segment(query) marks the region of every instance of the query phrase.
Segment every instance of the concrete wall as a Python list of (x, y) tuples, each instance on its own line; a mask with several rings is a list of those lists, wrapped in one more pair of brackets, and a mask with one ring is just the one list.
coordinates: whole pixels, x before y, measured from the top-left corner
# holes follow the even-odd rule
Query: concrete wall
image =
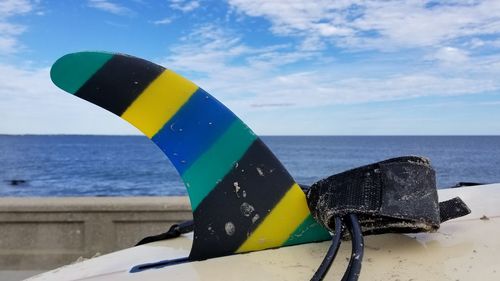
[(80, 197), (78, 198), (0, 198), (0, 270), (40, 270), (51, 269), (75, 261), (81, 257), (88, 258), (98, 254), (102, 254), (132, 246), (143, 237), (164, 232), (174, 223), (192, 218), (188, 197)]

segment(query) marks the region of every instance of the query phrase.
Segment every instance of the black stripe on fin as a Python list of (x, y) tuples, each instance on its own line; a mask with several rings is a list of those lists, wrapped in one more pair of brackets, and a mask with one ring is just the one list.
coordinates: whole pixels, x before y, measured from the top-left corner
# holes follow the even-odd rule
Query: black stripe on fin
[(193, 214), (195, 221), (195, 236), (190, 258), (194, 260), (233, 254), (263, 220), (294, 183), (294, 181), (285, 169), (259, 138), (257, 139), (239, 161), (234, 165), (232, 169), (224, 178), (204, 199), (196, 209)]
[(77, 96), (106, 109), (120, 116), (142, 92), (145, 88), (163, 72), (164, 68), (160, 66), (144, 60), (133, 57), (119, 55), (115, 55), (107, 62), (88, 80), (84, 84), (75, 94)]

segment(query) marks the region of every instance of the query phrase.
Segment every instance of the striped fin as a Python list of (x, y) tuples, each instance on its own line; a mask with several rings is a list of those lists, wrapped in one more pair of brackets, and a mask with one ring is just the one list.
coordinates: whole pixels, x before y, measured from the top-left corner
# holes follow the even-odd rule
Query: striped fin
[(317, 224), (310, 215), (303, 192), (265, 144), (235, 115), (212, 96), (191, 82), (172, 71), (145, 60), (125, 55), (96, 52), (80, 52), (66, 55), (58, 60), (51, 69), (51, 77), (54, 83), (63, 90), (97, 105), (119, 116), (139, 129), (159, 147), (171, 161), (185, 183), (192, 206), (195, 224), (193, 245), (189, 259), (195, 260), (329, 239), (329, 233)]

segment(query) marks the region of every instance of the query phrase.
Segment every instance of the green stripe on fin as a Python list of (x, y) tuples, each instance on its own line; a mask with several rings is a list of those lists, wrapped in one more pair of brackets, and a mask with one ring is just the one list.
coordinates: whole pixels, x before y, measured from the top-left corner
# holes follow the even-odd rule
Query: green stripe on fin
[(66, 55), (57, 60), (56, 63), (52, 66), (50, 75), (53, 82), (62, 89), (74, 95), (86, 81), (109, 60), (113, 57), (113, 54), (98, 52), (82, 52), (80, 53), (75, 53)]
[(323, 241), (331, 239), (331, 235), (327, 230), (317, 223), (310, 214), (303, 222), (294, 232), (290, 237), (282, 246), (289, 246), (299, 244), (308, 243), (314, 241)]
[(188, 189), (190, 199), (193, 211), (206, 196), (224, 177), (232, 167), (244, 154), (257, 137), (248, 127), (239, 120), (236, 120), (228, 129), (214, 144), (211, 148), (198, 158), (194, 164), (189, 169), (185, 171), (182, 177)]

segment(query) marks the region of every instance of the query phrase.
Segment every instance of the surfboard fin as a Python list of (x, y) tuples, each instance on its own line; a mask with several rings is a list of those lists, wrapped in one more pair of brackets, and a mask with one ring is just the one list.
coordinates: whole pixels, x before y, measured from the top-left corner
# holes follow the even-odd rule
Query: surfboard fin
[(114, 113), (139, 129), (159, 147), (170, 160), (181, 176), (187, 189), (193, 211), (194, 225), (194, 237), (190, 259), (195, 260), (329, 239), (329, 232), (315, 222), (309, 211), (304, 193), (278, 160), (262, 141), (232, 112), (208, 93), (190, 81), (170, 70), (148, 61), (127, 55), (99, 52), (82, 52), (65, 55), (56, 62), (51, 69), (51, 79), (61, 89)]

